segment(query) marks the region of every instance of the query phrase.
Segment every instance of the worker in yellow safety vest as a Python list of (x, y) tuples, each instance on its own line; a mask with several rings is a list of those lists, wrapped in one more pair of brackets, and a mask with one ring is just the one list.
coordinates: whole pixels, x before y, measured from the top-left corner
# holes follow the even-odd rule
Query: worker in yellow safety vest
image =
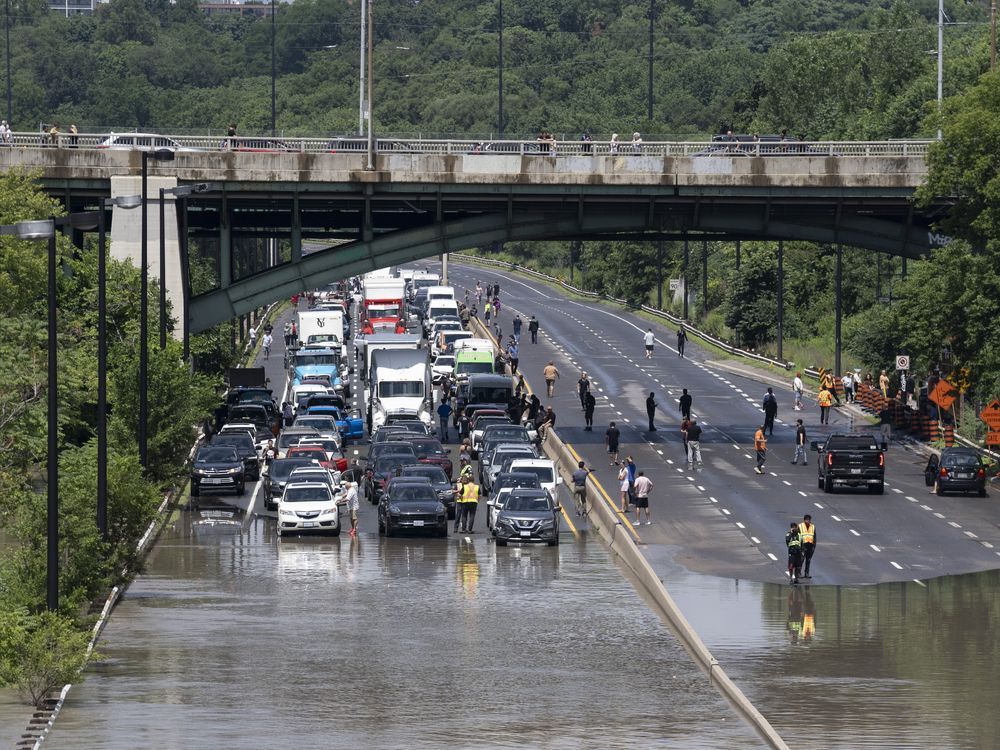
[(479, 486), (474, 483), (471, 476), (462, 474), (457, 487), (458, 494), (457, 499), (454, 532), (474, 533), (473, 529), (480, 491)]
[(766, 459), (767, 443), (765, 435), (765, 426), (759, 427), (754, 436), (754, 447), (756, 455), (756, 465), (754, 471), (758, 474), (764, 474), (764, 467)]
[(833, 396), (830, 390), (826, 387), (822, 387), (817, 396), (817, 401), (820, 407), (821, 413), (821, 424), (829, 424), (829, 414), (833, 400)]
[(804, 574), (801, 578), (811, 579), (810, 570), (811, 560), (815, 550), (817, 538), (816, 535), (816, 527), (812, 522), (811, 515), (805, 513), (802, 523), (799, 524), (799, 530), (800, 540), (804, 562)]

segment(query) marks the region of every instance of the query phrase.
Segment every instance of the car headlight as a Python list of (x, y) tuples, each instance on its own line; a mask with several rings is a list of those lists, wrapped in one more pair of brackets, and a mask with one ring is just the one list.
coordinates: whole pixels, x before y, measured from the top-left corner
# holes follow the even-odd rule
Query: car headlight
[(227, 474), (234, 475), (240, 473), (243, 469), (240, 467), (235, 467), (237, 468), (232, 468), (227, 470)]
[(295, 512), (291, 510), (279, 509), (279, 516), (290, 517), (295, 517)]
[(544, 528), (548, 528), (553, 526), (554, 520), (551, 519), (547, 520), (541, 520), (539, 523), (539, 527)]
[(442, 513), (446, 511), (446, 509), (444, 505), (440, 503), (436, 506), (436, 513)]
[(196, 468), (194, 468), (192, 473), (195, 477), (196, 476), (200, 477), (205, 476), (206, 473), (204, 469)]
[(400, 509), (398, 505), (392, 504), (390, 504), (388, 509), (392, 513), (396, 514), (400, 513)]

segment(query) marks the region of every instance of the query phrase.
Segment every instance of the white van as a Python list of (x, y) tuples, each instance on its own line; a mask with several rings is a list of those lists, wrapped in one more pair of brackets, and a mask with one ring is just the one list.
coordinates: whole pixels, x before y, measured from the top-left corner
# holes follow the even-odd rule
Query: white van
[(457, 302), (453, 300), (439, 299), (429, 303), (424, 321), (425, 333), (428, 333), (433, 327), (435, 319), (445, 316), (450, 316), (459, 317)]
[(444, 299), (442, 300), (455, 300), (455, 292), (454, 287), (448, 286), (430, 286), (427, 291), (427, 298), (432, 304), (434, 300)]

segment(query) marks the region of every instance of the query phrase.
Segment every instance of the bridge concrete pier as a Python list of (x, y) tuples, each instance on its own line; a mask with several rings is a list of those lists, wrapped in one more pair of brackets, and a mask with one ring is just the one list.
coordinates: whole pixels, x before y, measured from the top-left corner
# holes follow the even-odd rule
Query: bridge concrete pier
[[(175, 197), (169, 194), (164, 197), (165, 263), (162, 269), (160, 263), (160, 219), (159, 190), (177, 188), (178, 182), (177, 177), (147, 176), (147, 183), (147, 260), (149, 279), (164, 283), (171, 307), (174, 324), (172, 334), (175, 339), (181, 340), (183, 331), (183, 280)], [(129, 260), (139, 269), (141, 260), (142, 218), (141, 211), (129, 210), (113, 207), (110, 253), (113, 258), (120, 260)], [(141, 194), (141, 176), (111, 176), (111, 197)], [(150, 308), (150, 321), (158, 321), (158, 309), (154, 303)]]

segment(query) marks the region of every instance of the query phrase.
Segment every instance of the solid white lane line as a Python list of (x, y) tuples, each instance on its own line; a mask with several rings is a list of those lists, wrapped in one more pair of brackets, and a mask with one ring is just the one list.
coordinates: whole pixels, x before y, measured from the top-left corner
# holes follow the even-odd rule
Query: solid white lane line
[(872, 550), (876, 552), (881, 552), (880, 548), (874, 544), (869, 545)]
[(956, 522), (952, 521), (948, 521), (949, 525), (956, 529), (961, 528), (961, 525)]
[(860, 537), (860, 533), (853, 529), (848, 530), (854, 535)]
[(892, 565), (897, 569), (902, 570), (903, 566), (900, 565), (894, 561), (890, 561), (891, 565)]
[(817, 502), (814, 502), (814, 506), (818, 508), (819, 509), (824, 509), (824, 506), (821, 504)]
[(831, 515), (831, 518), (834, 520), (838, 522), (841, 522), (842, 519), (839, 517), (835, 515)]
[(978, 537), (976, 534), (970, 531), (965, 531), (964, 533), (969, 537), (973, 539), (977, 539)]

